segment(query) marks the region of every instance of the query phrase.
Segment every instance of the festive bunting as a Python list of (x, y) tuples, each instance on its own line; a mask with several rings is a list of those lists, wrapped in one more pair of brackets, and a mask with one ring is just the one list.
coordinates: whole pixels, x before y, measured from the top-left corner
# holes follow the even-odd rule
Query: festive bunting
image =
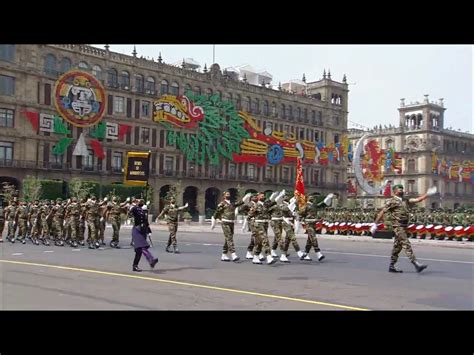
[(67, 129), (67, 127), (64, 123), (62, 119), (58, 116), (54, 116), (54, 133), (58, 134), (62, 134), (67, 135), (71, 133), (71, 131)]
[(32, 126), (34, 130), (35, 131), (37, 132), (38, 131), (39, 121), (39, 115), (37, 112), (27, 111), (21, 111), (22, 114), (28, 119)]
[(92, 139), (90, 142), (90, 143), (95, 155), (100, 159), (102, 159), (106, 156), (105, 155), (103, 148), (101, 144), (98, 140)]
[(71, 143), (73, 140), (73, 138), (61, 138), (58, 142), (54, 147), (52, 151), (54, 155), (60, 155), (64, 154), (67, 148)]
[(104, 122), (100, 122), (94, 129), (91, 129), (90, 136), (94, 138), (96, 138), (100, 140), (104, 139), (106, 134), (106, 125)]
[(87, 157), (88, 155), (88, 149), (85, 142), (84, 133), (81, 133), (81, 134), (77, 142), (73, 152), (72, 155), (75, 156), (80, 156)]
[(305, 197), (304, 185), (303, 174), (301, 160), (298, 156), (297, 160), (296, 177), (294, 195), (296, 199), (298, 204), (298, 208), (301, 209), (303, 208), (306, 202)]
[(131, 131), (132, 126), (123, 124), (119, 124), (118, 139), (121, 140), (123, 139), (124, 135)]

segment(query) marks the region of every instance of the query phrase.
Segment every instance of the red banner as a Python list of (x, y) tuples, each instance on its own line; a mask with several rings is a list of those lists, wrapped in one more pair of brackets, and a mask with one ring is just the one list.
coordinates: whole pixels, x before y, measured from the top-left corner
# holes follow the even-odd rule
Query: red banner
[(105, 156), (105, 154), (101, 144), (98, 140), (92, 139), (90, 142), (90, 143), (95, 155), (100, 159), (103, 159)]
[(39, 114), (38, 112), (26, 111), (21, 111), (22, 114), (29, 120), (33, 127), (34, 131), (38, 132), (39, 124)]
[(123, 124), (119, 124), (119, 128), (118, 137), (119, 140), (122, 140), (125, 134), (127, 134), (127, 132), (131, 131), (132, 126)]
[(300, 158), (297, 158), (297, 165), (296, 174), (295, 189), (294, 193), (295, 197), (297, 200), (299, 209), (303, 208), (306, 202), (305, 197), (303, 175), (301, 160)]

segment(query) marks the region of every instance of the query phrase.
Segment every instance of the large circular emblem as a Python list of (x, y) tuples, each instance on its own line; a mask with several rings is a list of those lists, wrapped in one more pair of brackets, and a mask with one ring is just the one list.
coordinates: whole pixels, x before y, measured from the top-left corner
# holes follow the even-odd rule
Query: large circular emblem
[(281, 146), (276, 144), (274, 145), (272, 145), (269, 150), (267, 156), (268, 162), (271, 164), (277, 164), (282, 160), (284, 156), (284, 152)]
[(95, 125), (102, 119), (105, 111), (105, 93), (104, 88), (100, 82), (93, 76), (86, 72), (78, 71), (69, 71), (63, 75), (57, 80), (54, 93), (55, 105), (58, 111), (63, 118), (74, 126), (81, 127), (87, 127)]

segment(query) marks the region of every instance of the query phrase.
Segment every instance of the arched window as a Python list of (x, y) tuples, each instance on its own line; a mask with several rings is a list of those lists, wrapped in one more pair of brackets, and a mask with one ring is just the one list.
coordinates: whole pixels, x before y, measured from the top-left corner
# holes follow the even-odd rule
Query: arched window
[(227, 101), (229, 102), (233, 102), (233, 94), (229, 92), (228, 94), (227, 92)]
[(79, 69), (87, 71), (89, 70), (89, 66), (88, 63), (84, 62), (86, 61), (80, 61), (78, 65)]
[(219, 97), (222, 102), (222, 92), (218, 90), (217, 92), (216, 90), (216, 95), (217, 93)]
[(254, 102), (254, 106), (253, 111), (254, 112), (258, 114), (260, 114), (260, 102), (258, 98), (256, 98)]
[(103, 78), (102, 68), (100, 66), (96, 65), (94, 65), (92, 69), (92, 73), (98, 80), (102, 80)]
[(130, 88), (130, 76), (129, 72), (125, 71), (122, 71), (120, 75), (120, 84), (123, 89), (129, 90)]
[(60, 71), (61, 73), (65, 73), (65, 72), (69, 71), (72, 65), (71, 61), (70, 59), (65, 57), (65, 58), (62, 59), (60, 63)]
[(299, 122), (301, 119), (301, 109), (299, 106), (297, 109), (297, 118)]
[(148, 94), (155, 94), (155, 79), (153, 77), (149, 76), (150, 77), (147, 77), (146, 85), (146, 89)]
[(190, 84), (186, 84), (185, 87), (184, 93), (185, 95), (189, 92), (192, 92), (192, 88)]
[(49, 54), (45, 56), (44, 70), (45, 72), (51, 74), (53, 74), (57, 72), (57, 63), (55, 55)]
[(237, 110), (241, 110), (242, 108), (241, 95), (239, 94), (237, 94), (235, 100), (236, 108)]
[(284, 104), (281, 104), (281, 116), (282, 118), (286, 118), (286, 108)]
[(179, 94), (179, 85), (176, 81), (172, 82), (171, 88), (171, 92), (170, 93), (175, 96), (178, 96)]
[(161, 86), (160, 91), (161, 95), (165, 95), (168, 94), (169, 90), (169, 85), (167, 80), (163, 79), (161, 82)]
[(109, 85), (113, 86), (118, 84), (118, 77), (117, 70), (112, 68), (113, 69), (109, 69), (107, 73), (108, 77), (107, 80)]
[(247, 96), (245, 100), (244, 106), (244, 110), (250, 113), (251, 111), (251, 98)]
[(389, 139), (387, 139), (386, 142), (386, 148), (388, 149), (393, 148), (393, 140)]
[(306, 107), (303, 112), (303, 119), (306, 120), (307, 120), (308, 116), (308, 111)]
[(293, 118), (293, 109), (292, 105), (289, 105), (288, 108), (288, 117), (291, 121)]
[(271, 113), (272, 111), (272, 116), (276, 117), (277, 115), (276, 107), (276, 103), (274, 102), (272, 102), (272, 109)]
[(269, 104), (267, 100), (265, 100), (264, 103), (263, 109), (263, 113), (265, 116), (269, 116)]
[(135, 77), (135, 83), (136, 91), (139, 93), (144, 93), (144, 76), (140, 74), (136, 74)]

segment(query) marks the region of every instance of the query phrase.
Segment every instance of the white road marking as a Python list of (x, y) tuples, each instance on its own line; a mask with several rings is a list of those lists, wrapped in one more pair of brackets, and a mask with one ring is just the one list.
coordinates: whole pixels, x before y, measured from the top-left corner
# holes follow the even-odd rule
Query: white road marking
[(25, 253), (12, 253), (13, 256), (17, 256), (22, 255)]
[(46, 253), (52, 253), (55, 251), (51, 250), (46, 250), (42, 252)]

